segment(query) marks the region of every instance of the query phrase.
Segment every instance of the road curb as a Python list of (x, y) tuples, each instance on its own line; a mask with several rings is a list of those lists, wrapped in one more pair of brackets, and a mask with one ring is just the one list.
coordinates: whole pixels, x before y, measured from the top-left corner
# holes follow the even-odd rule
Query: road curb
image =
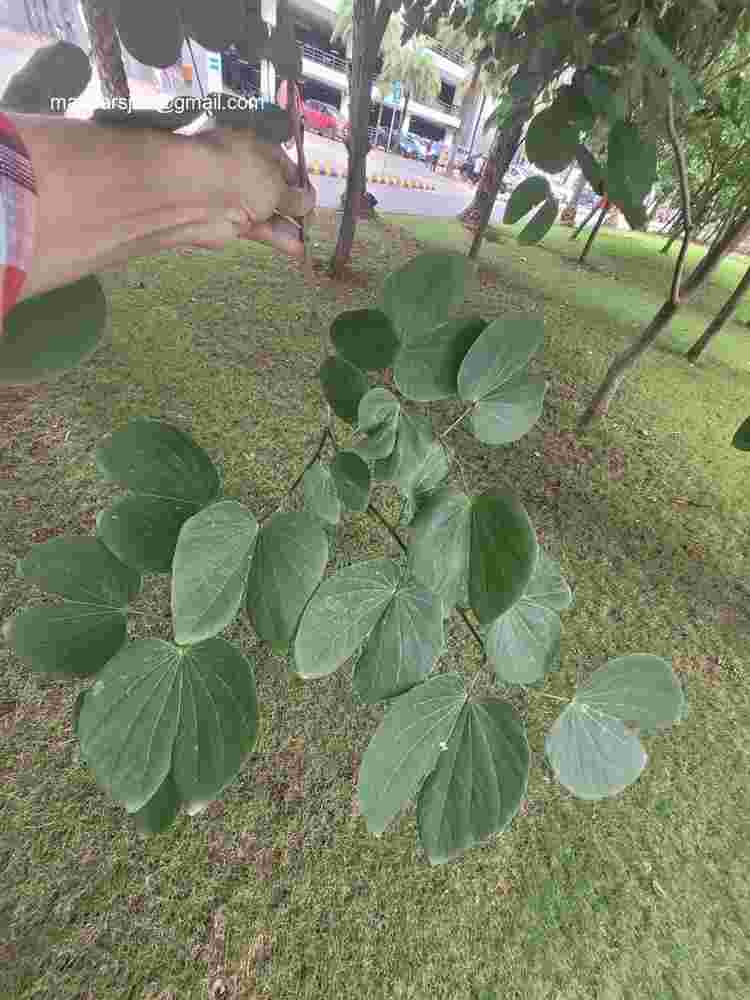
[[(381, 184), (419, 190), (436, 191), (436, 185), (415, 179), (381, 175), (373, 175), (367, 178), (369, 184)], [(335, 177), (344, 179), (348, 176), (347, 171), (329, 164), (322, 164), (318, 161), (313, 160), (308, 165), (308, 174)]]

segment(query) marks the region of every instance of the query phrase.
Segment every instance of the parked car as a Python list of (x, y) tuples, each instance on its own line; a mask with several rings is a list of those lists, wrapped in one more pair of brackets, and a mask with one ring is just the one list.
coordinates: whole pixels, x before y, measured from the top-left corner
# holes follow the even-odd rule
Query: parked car
[(329, 106), (320, 101), (312, 100), (306, 100), (303, 111), (305, 128), (331, 138), (335, 138), (339, 129), (338, 119), (328, 110)]
[(424, 149), (418, 141), (407, 133), (406, 135), (399, 135), (398, 146), (400, 153), (407, 158), (421, 159), (424, 158)]
[(323, 102), (318, 102), (324, 110), (328, 112), (337, 122), (335, 139), (336, 138), (344, 142), (348, 140), (350, 132), (350, 123), (337, 107)]
[(382, 127), (378, 128), (370, 127), (368, 131), (370, 144), (374, 148), (386, 148), (388, 139), (388, 130)]

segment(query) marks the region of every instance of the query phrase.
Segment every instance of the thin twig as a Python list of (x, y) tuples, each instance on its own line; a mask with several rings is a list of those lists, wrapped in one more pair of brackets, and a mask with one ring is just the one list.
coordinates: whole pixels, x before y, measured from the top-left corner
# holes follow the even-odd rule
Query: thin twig
[(680, 191), (682, 210), (682, 217), (684, 224), (684, 236), (683, 241), (674, 271), (670, 296), (671, 303), (675, 306), (679, 305), (684, 267), (693, 227), (691, 209), (691, 201), (684, 152), (676, 130), (674, 111), (674, 96), (670, 88), (667, 111), (667, 129), (676, 160), (680, 185)]
[(447, 429), (440, 434), (441, 439), (447, 436), (468, 414), (472, 412), (475, 404), (473, 404), (463, 412), (458, 419), (453, 422)]
[(462, 608), (458, 607), (456, 609), (463, 620), (466, 626), (477, 642), (484, 653), (485, 647), (481, 636), (469, 619), (465, 611)]
[(387, 520), (383, 515), (374, 505), (370, 503), (366, 511), (377, 518), (380, 522), (388, 531), (401, 548), (405, 554), (408, 552), (408, 548), (398, 534), (395, 529)]

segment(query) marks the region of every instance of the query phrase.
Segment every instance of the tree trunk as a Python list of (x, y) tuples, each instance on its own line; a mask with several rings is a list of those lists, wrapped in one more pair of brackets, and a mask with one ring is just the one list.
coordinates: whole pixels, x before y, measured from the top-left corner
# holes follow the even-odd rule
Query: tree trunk
[(587, 184), (586, 178), (581, 170), (576, 181), (569, 201), (562, 213), (560, 219), (560, 224), (574, 228), (577, 214), (578, 204)]
[(110, 101), (115, 98), (130, 99), (129, 87), (123, 61), (119, 37), (116, 31), (107, 0), (82, 0), (82, 8), (104, 99)]
[(693, 345), (686, 354), (688, 361), (694, 364), (705, 348), (724, 326), (734, 315), (738, 308), (744, 295), (750, 286), (750, 269), (749, 267), (730, 297), (699, 339)]
[(586, 218), (570, 237), (570, 241), (575, 241), (591, 220), (602, 207), (602, 203), (600, 200), (591, 210), (589, 214)]
[(406, 121), (411, 96), (409, 91), (405, 89), (404, 96), (404, 108), (399, 123), (399, 133), (401, 137), (405, 137), (404, 124)]
[(741, 242), (750, 231), (750, 208), (746, 210), (710, 249), (678, 291), (676, 303), (670, 300), (665, 302), (647, 328), (633, 344), (615, 358), (594, 397), (579, 421), (579, 430), (588, 427), (595, 418), (605, 415), (626, 373), (645, 352), (669, 324), (682, 305), (689, 301), (708, 279), (729, 251), (729, 247)]
[(599, 217), (596, 222), (588, 239), (579, 259), (579, 264), (584, 264), (586, 261), (591, 248), (595, 240), (604, 221), (610, 210), (609, 204), (605, 204), (601, 209)]
[(385, 30), (391, 14), (391, 7), (383, 0), (376, 13), (375, 0), (353, 0), (353, 40), (350, 79), (350, 124), (349, 167), (342, 216), (335, 250), (329, 266), (330, 273), (334, 276), (341, 276), (351, 257), (357, 218), (366, 189), (366, 160), (370, 148), (368, 132), (372, 82), (375, 72), (377, 57)]
[(478, 82), (482, 64), (478, 60), (474, 67), (471, 80), (462, 100), (460, 117), (461, 123), (454, 137), (446, 169), (446, 173), (449, 177), (454, 168), (458, 145), (465, 147), (470, 139), (470, 126), (473, 122), (477, 110), (476, 106), (478, 94)]
[[(562, 49), (542, 46), (530, 53), (526, 61), (519, 66), (512, 82), (523, 85), (515, 88), (518, 94), (502, 128), (498, 130), (472, 203), (457, 217), (466, 227), (476, 232), (468, 255), (472, 260), (478, 257), (485, 231), (490, 220), (501, 184), (521, 141), (525, 124), (532, 115), (535, 103), (541, 90), (557, 76), (563, 64)], [(511, 94), (514, 88), (511, 82)]]

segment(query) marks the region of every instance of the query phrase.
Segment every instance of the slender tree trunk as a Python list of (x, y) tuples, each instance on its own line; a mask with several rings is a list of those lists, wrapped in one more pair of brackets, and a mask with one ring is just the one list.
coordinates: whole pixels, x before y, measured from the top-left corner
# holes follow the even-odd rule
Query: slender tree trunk
[(587, 183), (586, 178), (581, 170), (576, 181), (569, 201), (562, 213), (560, 219), (560, 224), (574, 228), (577, 212), (579, 202)]
[(404, 125), (407, 119), (407, 114), (411, 96), (409, 91), (405, 89), (404, 100), (404, 109), (399, 124), (399, 132), (402, 137), (405, 136)]
[(474, 67), (471, 80), (462, 100), (461, 113), (461, 123), (457, 131), (452, 144), (446, 169), (446, 173), (449, 177), (454, 168), (458, 145), (466, 146), (469, 133), (469, 127), (475, 116), (472, 112), (476, 112), (476, 106), (478, 94), (478, 82), (483, 62), (477, 61)]
[(502, 128), (498, 129), (475, 195), (470, 204), (458, 217), (467, 227), (476, 232), (468, 255), (472, 260), (478, 257), (485, 231), (490, 220), (501, 184), (521, 141), (525, 124), (531, 116), (538, 96), (542, 89), (558, 75), (563, 64), (562, 50), (543, 45), (530, 53), (528, 59), (518, 67), (513, 81), (524, 81), (527, 85), (516, 90), (524, 96), (516, 98)]
[(594, 397), (579, 421), (579, 428), (583, 429), (589, 426), (595, 417), (605, 415), (626, 373), (667, 327), (682, 305), (689, 301), (705, 283), (728, 252), (745, 238), (750, 230), (750, 208), (746, 210), (710, 249), (682, 286), (675, 301), (669, 300), (664, 303), (642, 335), (614, 360)]
[(586, 218), (570, 237), (570, 241), (575, 241), (582, 232), (600, 209), (601, 205), (599, 201), (592, 209)]
[(126, 72), (124, 66), (119, 38), (109, 8), (108, 0), (82, 0), (82, 10), (93, 51), (93, 55), (101, 86), (103, 97), (107, 100), (118, 98), (130, 99), (130, 95)]
[(725, 325), (735, 314), (746, 292), (750, 286), (750, 269), (749, 267), (730, 297), (699, 339), (695, 342), (686, 354), (688, 361), (694, 364), (703, 351), (711, 341), (722, 329)]
[(387, 23), (391, 15), (391, 6), (382, 0), (376, 13), (375, 0), (353, 0), (353, 52), (350, 76), (350, 93), (351, 97), (349, 167), (342, 216), (335, 250), (329, 266), (330, 273), (334, 276), (341, 276), (351, 257), (357, 218), (366, 189), (366, 160), (370, 148), (368, 132), (372, 83), (378, 54)]
[(608, 204), (601, 208), (600, 214), (583, 250), (579, 259), (579, 264), (584, 264), (586, 261), (591, 248), (595, 240), (604, 221), (610, 210), (610, 206)]

